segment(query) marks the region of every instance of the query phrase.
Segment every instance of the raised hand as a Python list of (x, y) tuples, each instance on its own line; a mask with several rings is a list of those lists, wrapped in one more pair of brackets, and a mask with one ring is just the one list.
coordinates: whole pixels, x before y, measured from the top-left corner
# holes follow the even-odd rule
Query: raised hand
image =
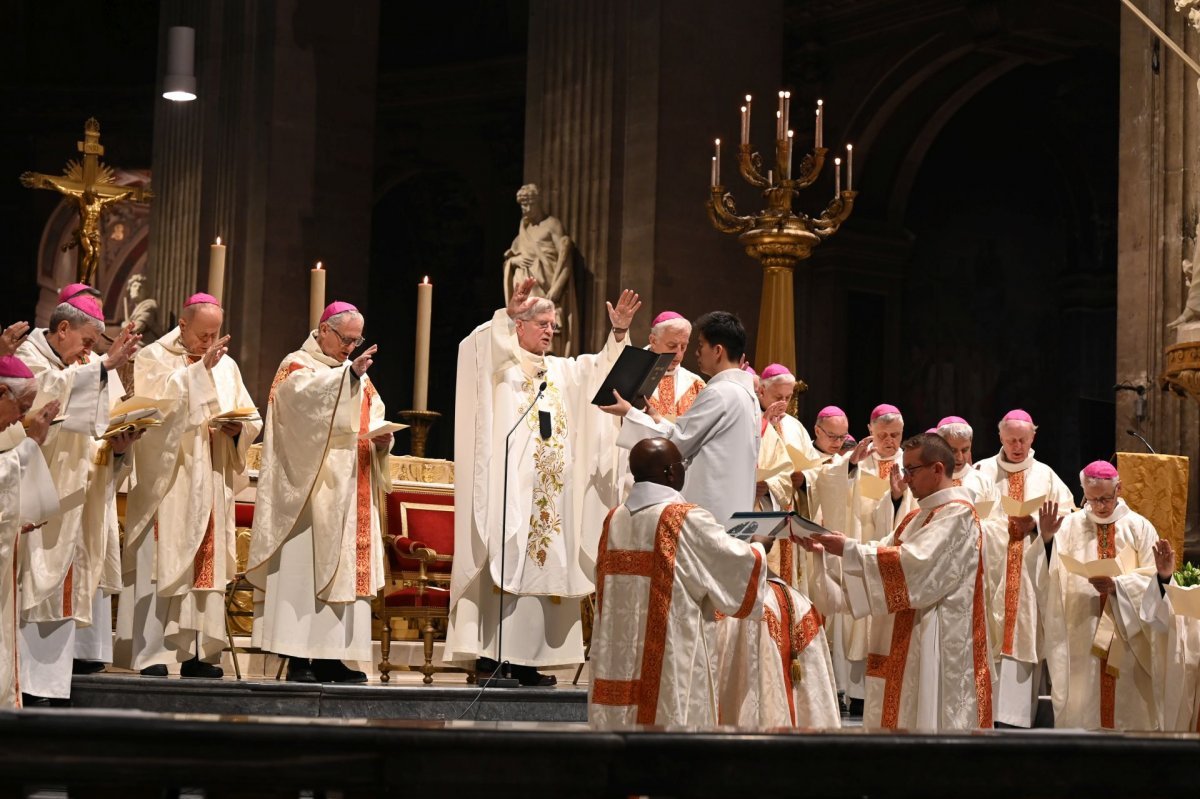
[(906, 488), (905, 477), (901, 469), (893, 468), (889, 473), (890, 490), (893, 501), (900, 499), (903, 495)]
[(640, 308), (642, 304), (637, 293), (627, 289), (622, 292), (615, 308), (612, 303), (606, 301), (606, 305), (611, 324), (615, 331), (626, 331), (630, 326), (634, 316)]
[(231, 337), (230, 335), (225, 335), (217, 340), (207, 349), (202, 358), (205, 368), (210, 370), (215, 367), (220, 360), (228, 351), (227, 345)]
[(1059, 503), (1051, 501), (1046, 501), (1039, 511), (1038, 527), (1040, 531), (1043, 541), (1048, 543), (1060, 528), (1064, 517), (1059, 515)]
[(1171, 579), (1175, 571), (1174, 553), (1170, 543), (1167, 539), (1163, 538), (1155, 542), (1153, 549), (1155, 564), (1159, 578), (1165, 581)]
[(856, 465), (874, 451), (873, 446), (873, 437), (867, 436), (856, 444), (850, 455), (850, 461), (851, 465)]
[(48, 403), (31, 416), (26, 431), (27, 437), (31, 438), (40, 446), (44, 445), (51, 423), (58, 414), (61, 408), (59, 401), (55, 400)]
[(18, 321), (7, 327), (0, 336), (0, 357), (8, 356), (15, 353), (20, 344), (21, 340), (30, 329), (29, 323), (24, 321)]
[(780, 400), (771, 404), (764, 413), (768, 423), (775, 424), (785, 415), (788, 402), (785, 400)]
[(118, 369), (134, 357), (139, 349), (142, 336), (134, 332), (134, 326), (132, 322), (123, 327), (106, 354), (103, 365), (106, 370), (113, 370)]
[(360, 378), (364, 375), (373, 363), (373, 356), (377, 350), (377, 345), (373, 344), (351, 362), (351, 367)]
[(508, 316), (515, 319), (518, 315), (529, 309), (537, 299), (530, 294), (537, 283), (535, 278), (530, 277), (524, 280), (520, 285), (515, 288), (510, 297), (506, 310)]

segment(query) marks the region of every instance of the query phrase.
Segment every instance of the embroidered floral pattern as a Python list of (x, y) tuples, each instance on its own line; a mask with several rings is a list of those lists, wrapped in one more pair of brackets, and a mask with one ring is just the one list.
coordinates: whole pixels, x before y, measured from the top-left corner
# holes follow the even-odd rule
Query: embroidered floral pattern
[[(1024, 536), (1017, 530), (1014, 519), (1009, 518), (1008, 529), (1010, 538), (1007, 546), (1006, 569), (1004, 601), (1005, 610), (1004, 619), (1002, 653), (1011, 656), (1013, 652), (1016, 625), (1019, 606), (1023, 558), (1024, 554)], [(1019, 471), (1008, 474), (1008, 496), (1018, 501), (1024, 501), (1026, 471)]]
[(535, 409), (526, 415), (526, 426), (531, 430), (534, 443), (534, 473), (533, 498), (526, 549), (527, 556), (540, 567), (544, 567), (549, 549), (555, 537), (562, 536), (562, 520), (559, 514), (559, 499), (564, 490), (565, 468), (566, 416), (559, 387), (550, 381), (548, 375), (540, 374), (535, 378), (526, 378), (522, 386), (526, 401), (518, 410), (519, 415), (529, 409), (542, 379), (546, 379), (547, 387), (543, 396), (550, 409), (552, 422), (550, 438), (543, 440), (540, 435), (539, 409)]

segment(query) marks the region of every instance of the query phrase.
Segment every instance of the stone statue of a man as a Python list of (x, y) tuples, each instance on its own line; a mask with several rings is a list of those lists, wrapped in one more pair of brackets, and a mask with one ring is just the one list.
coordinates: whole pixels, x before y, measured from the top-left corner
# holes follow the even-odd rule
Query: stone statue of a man
[(162, 333), (158, 316), (158, 301), (149, 295), (150, 282), (148, 276), (142, 273), (138, 273), (129, 277), (125, 285), (126, 294), (123, 300), (123, 309), (126, 317), (122, 324), (134, 323), (134, 332), (141, 334), (143, 343), (154, 342)]
[(504, 257), (504, 289), (506, 302), (511, 298), (514, 288), (531, 276), (537, 281), (531, 295), (549, 298), (555, 304), (557, 325), (552, 354), (570, 356), (579, 354), (580, 338), (578, 304), (573, 276), (574, 246), (558, 218), (547, 214), (542, 206), (538, 186), (527, 183), (518, 190), (516, 197), (523, 214), (516, 237)]
[(1194, 323), (1200, 320), (1200, 224), (1198, 222), (1195, 233), (1196, 237), (1192, 260), (1183, 260), (1182, 265), (1185, 278), (1185, 285), (1190, 283), (1184, 309), (1180, 316), (1168, 324), (1168, 328), (1175, 328), (1185, 324)]

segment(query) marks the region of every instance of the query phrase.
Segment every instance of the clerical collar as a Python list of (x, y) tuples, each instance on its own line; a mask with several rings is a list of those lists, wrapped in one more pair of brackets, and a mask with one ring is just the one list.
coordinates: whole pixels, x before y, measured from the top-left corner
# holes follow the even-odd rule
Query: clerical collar
[(1119, 499), (1111, 514), (1107, 516), (1101, 516), (1097, 515), (1091, 511), (1090, 507), (1085, 506), (1084, 511), (1090, 521), (1097, 525), (1112, 524), (1122, 519), (1129, 513), (1130, 509), (1123, 499)]
[(177, 356), (185, 356), (189, 354), (187, 350), (182, 345), (180, 328), (176, 327), (157, 341), (168, 353)]
[(48, 337), (49, 329), (34, 329), (29, 336), (29, 340), (34, 347), (42, 352), (53, 365), (65, 369), (66, 365), (60, 356), (50, 343)]
[(949, 487), (935, 492), (918, 501), (918, 506), (923, 510), (933, 510), (954, 500), (965, 500), (974, 505), (974, 496), (970, 490), (962, 487)]
[(963, 479), (967, 473), (974, 469), (973, 464), (966, 464), (961, 470), (955, 471), (952, 475), (952, 479)]
[(314, 336), (310, 335), (305, 340), (302, 350), (316, 361), (332, 368), (340, 367), (351, 363), (348, 359), (345, 361), (339, 361), (325, 354), (321, 349), (319, 344)]
[(1013, 463), (1005, 460), (1003, 448), (995, 459), (999, 467), (1007, 472), (1012, 473), (1023, 471), (1029, 468), (1034, 463), (1035, 457), (1035, 451), (1030, 449), (1025, 459), (1018, 463)]
[(648, 481), (638, 481), (633, 484), (625, 504), (631, 513), (635, 513), (648, 507), (668, 502), (683, 502), (684, 499), (681, 494), (668, 486)]
[(877, 452), (872, 452), (872, 457), (878, 462), (890, 462), (895, 461), (901, 450), (896, 450), (898, 451), (891, 456), (887, 457), (882, 456)]

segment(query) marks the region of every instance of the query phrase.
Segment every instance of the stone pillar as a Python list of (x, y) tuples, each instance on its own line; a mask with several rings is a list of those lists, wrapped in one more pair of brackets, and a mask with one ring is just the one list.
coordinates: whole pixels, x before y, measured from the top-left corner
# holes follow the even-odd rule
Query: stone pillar
[[(1165, 347), (1175, 342), (1175, 334), (1165, 326), (1183, 310), (1185, 293), (1180, 262), (1191, 255), (1200, 195), (1197, 191), (1197, 162), (1200, 145), (1196, 75), (1165, 47), (1156, 44), (1155, 36), (1132, 13), (1122, 13), (1121, 24), (1118, 257), (1117, 381), (1147, 386), (1147, 419), (1139, 424), (1135, 416), (1135, 395), (1125, 392), (1118, 394), (1115, 431), (1119, 449), (1141, 450), (1137, 441), (1124, 432), (1139, 427), (1159, 452), (1187, 455), (1192, 461), (1186, 546), (1194, 559), (1200, 540), (1197, 536), (1198, 500), (1197, 487), (1200, 482), (1200, 416), (1196, 403), (1159, 390), (1156, 378), (1163, 372)], [(1195, 58), (1200, 57), (1197, 37), (1169, 0), (1152, 0), (1138, 5)]]
[(351, 300), (369, 314), (367, 297), (378, 16), (377, 1), (330, 6), (317, 0), (272, 0), (265, 2), (166, 0), (160, 13), (163, 43), (167, 26), (196, 26), (197, 101), (181, 104), (159, 99), (156, 103), (153, 182), (156, 194), (149, 258), (165, 313), (175, 313), (184, 298), (207, 285), (208, 246), (218, 234), (228, 245), (225, 286), (226, 328), (246, 383), (261, 407), (279, 359), (302, 343), (307, 327), (308, 272), (314, 261), (323, 260), (329, 268), (327, 297)]
[[(741, 99), (747, 91), (761, 98), (775, 97), (781, 70), (782, 3), (729, 4), (714, 1), (650, 0), (634, 4), (595, 0), (566, 3), (531, 0), (525, 162), (525, 181), (539, 183), (549, 211), (559, 217), (577, 245), (588, 272), (583, 299), (585, 351), (599, 347), (608, 329), (604, 301), (615, 299), (622, 288), (638, 290), (646, 306), (634, 327), (635, 342), (643, 343), (652, 313), (668, 307), (690, 317), (718, 308), (739, 313), (752, 339), (756, 328), (763, 269), (730, 237), (713, 230), (704, 211), (713, 138), (737, 142)], [(770, 147), (770, 102), (762, 102), (754, 122), (760, 148)], [(762, 203), (757, 193), (738, 185), (733, 192), (747, 203)], [(730, 145), (722, 168), (725, 175), (736, 174)]]

